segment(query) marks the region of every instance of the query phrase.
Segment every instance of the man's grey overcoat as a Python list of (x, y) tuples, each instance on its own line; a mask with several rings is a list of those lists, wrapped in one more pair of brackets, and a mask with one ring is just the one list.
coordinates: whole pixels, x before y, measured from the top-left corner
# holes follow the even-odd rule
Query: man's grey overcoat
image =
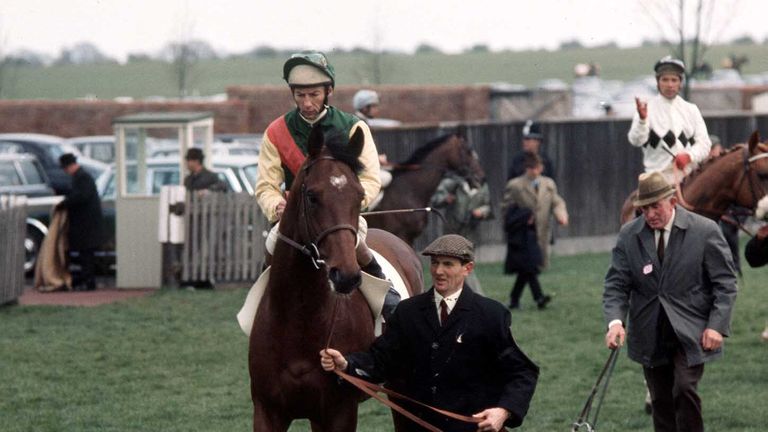
[(730, 251), (717, 223), (677, 206), (671, 233), (665, 251), (663, 266), (659, 265), (653, 231), (645, 222), (643, 216), (623, 225), (612, 253), (612, 264), (606, 276), (603, 303), (604, 316), (607, 323), (620, 318), (628, 330), (629, 357), (645, 366), (654, 366), (652, 358), (656, 342), (658, 313), (663, 306), (680, 343), (685, 351), (689, 367), (720, 357), (723, 349), (705, 352), (701, 345), (702, 332), (709, 327), (725, 336), (729, 336), (731, 313), (737, 290), (737, 283)]

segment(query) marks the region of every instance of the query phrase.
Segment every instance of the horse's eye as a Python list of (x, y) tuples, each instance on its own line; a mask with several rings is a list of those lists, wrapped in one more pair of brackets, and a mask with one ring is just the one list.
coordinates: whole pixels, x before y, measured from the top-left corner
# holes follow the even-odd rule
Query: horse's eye
[(319, 200), (318, 196), (315, 192), (309, 191), (307, 191), (306, 194), (307, 201), (309, 205), (314, 207), (318, 204)]

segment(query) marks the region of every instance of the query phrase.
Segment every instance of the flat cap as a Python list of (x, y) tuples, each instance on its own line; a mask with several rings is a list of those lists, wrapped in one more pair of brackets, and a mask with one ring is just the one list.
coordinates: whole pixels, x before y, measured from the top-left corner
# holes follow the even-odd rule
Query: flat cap
[(440, 237), (435, 240), (422, 251), (422, 255), (429, 256), (446, 256), (456, 258), (465, 261), (474, 261), (474, 246), (472, 242), (462, 236), (454, 234), (448, 234)]

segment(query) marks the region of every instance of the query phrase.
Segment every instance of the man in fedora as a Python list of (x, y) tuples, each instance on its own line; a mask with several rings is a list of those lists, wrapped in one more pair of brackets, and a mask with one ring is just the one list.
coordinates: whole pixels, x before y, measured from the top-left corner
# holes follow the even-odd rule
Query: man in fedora
[[(533, 395), (538, 375), (538, 367), (517, 347), (510, 330), (510, 313), (502, 304), (474, 293), (464, 283), (474, 266), (474, 248), (472, 243), (461, 235), (449, 234), (436, 239), (421, 253), (430, 257), (430, 272), (434, 285), (429, 291), (402, 301), (388, 321), (386, 329), (368, 351), (344, 355), (331, 348), (321, 351), (321, 366), (328, 371), (339, 369), (373, 382), (387, 382), (393, 390), (432, 406), (479, 419), (479, 424), (460, 422), (435, 413), (424, 407), (403, 403), (409, 411), (444, 431), (500, 431), (504, 426), (517, 427), (522, 423)], [(421, 431), (425, 429), (397, 414), (394, 418), (399, 430)]]
[(703, 431), (701, 401), (697, 393), (697, 385), (703, 374), (704, 363), (722, 357), (723, 338), (729, 336), (732, 307), (737, 293), (736, 277), (730, 250), (716, 223), (676, 205), (674, 189), (660, 172), (642, 173), (639, 178), (638, 197), (633, 204), (642, 211), (643, 216), (623, 225), (612, 253), (612, 264), (605, 278), (603, 310), (608, 329), (605, 340), (607, 346), (612, 349), (624, 344), (625, 324), (630, 323), (628, 334), (629, 358), (642, 364), (651, 395), (654, 427), (657, 432)]

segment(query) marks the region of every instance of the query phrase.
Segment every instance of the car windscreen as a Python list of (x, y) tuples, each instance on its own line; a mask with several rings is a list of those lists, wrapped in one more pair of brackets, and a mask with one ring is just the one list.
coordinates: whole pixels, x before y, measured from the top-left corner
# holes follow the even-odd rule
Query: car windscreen
[(25, 178), (27, 184), (42, 184), (46, 183), (46, 182), (43, 176), (41, 167), (37, 163), (32, 160), (23, 160), (19, 162), (22, 173)]
[(21, 179), (17, 172), (15, 167), (13, 161), (0, 161), (0, 186), (17, 186), (22, 184)]
[(256, 182), (258, 178), (258, 167), (257, 163), (252, 165), (244, 166), (243, 170), (248, 182), (252, 188), (255, 187)]

